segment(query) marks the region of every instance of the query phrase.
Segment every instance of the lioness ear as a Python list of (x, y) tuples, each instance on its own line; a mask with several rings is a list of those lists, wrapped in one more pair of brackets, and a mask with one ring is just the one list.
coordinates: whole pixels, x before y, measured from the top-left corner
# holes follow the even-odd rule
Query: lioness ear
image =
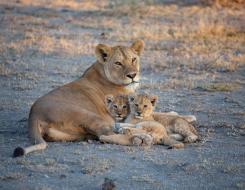
[(143, 53), (144, 47), (144, 41), (142, 40), (136, 40), (136, 42), (135, 40), (131, 46), (131, 48), (135, 51), (137, 51), (135, 52), (139, 55), (141, 55), (142, 51)]
[(109, 94), (105, 96), (105, 101), (108, 106), (113, 100), (113, 95)]
[(111, 47), (108, 46), (103, 44), (98, 44), (96, 47), (95, 52), (97, 60), (101, 63), (105, 63), (110, 55), (111, 53)]
[(151, 102), (153, 106), (155, 106), (157, 101), (158, 97), (154, 95), (152, 95), (150, 99), (151, 99)]

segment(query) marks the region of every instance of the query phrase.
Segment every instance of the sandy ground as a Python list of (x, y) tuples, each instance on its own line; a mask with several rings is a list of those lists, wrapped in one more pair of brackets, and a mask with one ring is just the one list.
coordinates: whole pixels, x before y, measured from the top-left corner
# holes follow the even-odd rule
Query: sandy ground
[[(105, 177), (115, 180), (116, 189), (230, 189), (245, 189), (245, 103), (244, 99), (245, 95), (245, 7), (241, 4), (209, 6), (196, 0), (188, 1), (157, 1), (149, 0), (144, 3), (140, 1), (61, 1), (0, 0), (0, 169), (0, 189), (35, 189), (39, 190), (82, 189), (100, 189)], [(147, 45), (142, 60), (142, 84), (140, 90), (150, 92), (160, 96), (157, 111), (176, 111), (182, 114), (195, 114), (198, 120), (196, 125), (201, 137), (201, 142), (188, 145), (183, 150), (169, 150), (163, 146), (155, 146), (150, 148), (132, 147), (104, 144), (95, 141), (71, 143), (50, 143), (47, 150), (18, 158), (11, 158), (15, 146), (26, 146), (30, 144), (27, 133), (27, 121), (29, 109), (35, 100), (52, 89), (78, 78), (95, 60), (93, 52), (96, 44), (100, 43), (129, 45), (131, 41), (138, 38), (143, 39)]]

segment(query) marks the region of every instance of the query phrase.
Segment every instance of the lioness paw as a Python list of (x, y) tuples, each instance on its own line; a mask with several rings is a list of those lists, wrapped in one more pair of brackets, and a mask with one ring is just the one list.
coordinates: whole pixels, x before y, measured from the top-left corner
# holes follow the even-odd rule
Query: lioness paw
[(132, 138), (132, 143), (135, 145), (149, 146), (153, 144), (153, 137), (151, 135), (145, 134), (135, 134)]
[(99, 138), (100, 142), (106, 143), (108, 140), (108, 136), (104, 135), (101, 135)]

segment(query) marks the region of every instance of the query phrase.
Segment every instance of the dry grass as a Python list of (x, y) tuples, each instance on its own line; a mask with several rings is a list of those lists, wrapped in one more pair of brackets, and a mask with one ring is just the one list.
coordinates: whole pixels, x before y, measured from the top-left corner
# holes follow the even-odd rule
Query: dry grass
[(230, 92), (236, 90), (240, 88), (240, 85), (236, 83), (212, 83), (210, 84), (203, 84), (199, 86), (195, 87), (198, 88), (199, 88), (206, 91), (215, 92), (223, 92), (221, 91)]
[[(0, 38), (1, 45), (0, 49), (1, 57), (0, 59), (7, 63), (14, 64), (10, 58), (17, 55), (22, 56), (33, 54), (56, 55), (63, 57), (69, 57), (85, 55), (93, 55), (96, 44), (101, 43), (106, 43), (115, 44), (128, 42), (140, 38), (144, 39), (147, 45), (144, 60), (151, 64), (149, 68), (156, 72), (164, 72), (165, 69), (171, 69), (172, 73), (170, 79), (160, 88), (186, 88), (191, 89), (207, 77), (207, 73), (211, 75), (210, 71), (229, 72), (234, 72), (245, 65), (245, 27), (243, 23), (245, 22), (245, 9), (241, 6), (235, 9), (227, 7), (221, 9), (216, 6), (203, 6), (203, 2), (199, 4), (188, 6), (179, 6), (176, 4), (168, 4), (158, 3), (149, 0), (144, 2), (134, 1), (68, 1), (60, 0), (54, 1), (46, 0), (36, 1), (22, 0), (18, 3), (6, 1), (2, 1), (1, 4), (11, 6), (17, 6), (21, 14), (15, 15), (11, 14), (11, 9), (8, 8), (3, 20), (6, 26), (3, 30), (4, 34)], [(33, 11), (33, 15), (22, 13), (22, 7), (32, 7), (40, 9), (45, 8), (49, 8), (41, 13)], [(7, 64), (0, 65), (0, 74), (6, 76), (14, 72)], [(235, 5), (243, 2), (238, 1), (234, 1)], [(209, 83), (217, 80), (212, 77)], [(215, 3), (224, 4), (224, 2), (215, 1)], [(190, 71), (195, 71), (195, 74), (190, 74)], [(183, 75), (185, 73), (183, 77), (175, 77)], [(62, 12), (65, 9), (69, 10)]]
[(37, 1), (29, 0), (20, 0), (20, 3), (24, 5), (39, 6), (44, 6), (48, 8), (65, 8), (75, 10), (97, 10), (105, 5), (105, 1), (95, 1), (85, 0), (81, 1), (67, 0), (54, 0), (56, 1), (50, 0), (41, 0)]
[(245, 2), (244, 0), (203, 0), (203, 3), (209, 5), (220, 8), (225, 7), (233, 8), (233, 9), (235, 8), (239, 8), (243, 6), (244, 8)]
[(9, 173), (3, 176), (0, 176), (0, 180), (6, 181), (7, 180), (17, 180), (21, 179), (25, 177), (23, 174), (15, 172), (11, 173)]

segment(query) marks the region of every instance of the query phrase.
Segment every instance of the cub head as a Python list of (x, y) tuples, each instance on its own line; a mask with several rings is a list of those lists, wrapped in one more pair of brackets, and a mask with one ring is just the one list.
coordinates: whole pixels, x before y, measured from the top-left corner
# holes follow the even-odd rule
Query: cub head
[(120, 122), (126, 119), (127, 116), (129, 115), (130, 111), (128, 99), (128, 96), (124, 95), (119, 95), (115, 96), (111, 95), (107, 95), (106, 98), (106, 106), (108, 111), (114, 119), (118, 122)]
[(137, 95), (130, 95), (129, 98), (130, 107), (131, 113), (132, 114), (138, 119), (143, 119), (143, 118), (151, 116), (154, 110), (155, 104), (156, 106), (157, 96), (153, 95), (143, 94), (139, 94)]
[(107, 79), (108, 80), (114, 84), (122, 86), (127, 86), (134, 85), (139, 83), (140, 75), (139, 77), (140, 65), (140, 59), (139, 57), (143, 51), (144, 47), (144, 42), (141, 40), (136, 40), (132, 45), (128, 47), (124, 46), (119, 46), (111, 47), (107, 45), (101, 44), (97, 45), (95, 52), (96, 56), (98, 62), (103, 65), (105, 75)]

